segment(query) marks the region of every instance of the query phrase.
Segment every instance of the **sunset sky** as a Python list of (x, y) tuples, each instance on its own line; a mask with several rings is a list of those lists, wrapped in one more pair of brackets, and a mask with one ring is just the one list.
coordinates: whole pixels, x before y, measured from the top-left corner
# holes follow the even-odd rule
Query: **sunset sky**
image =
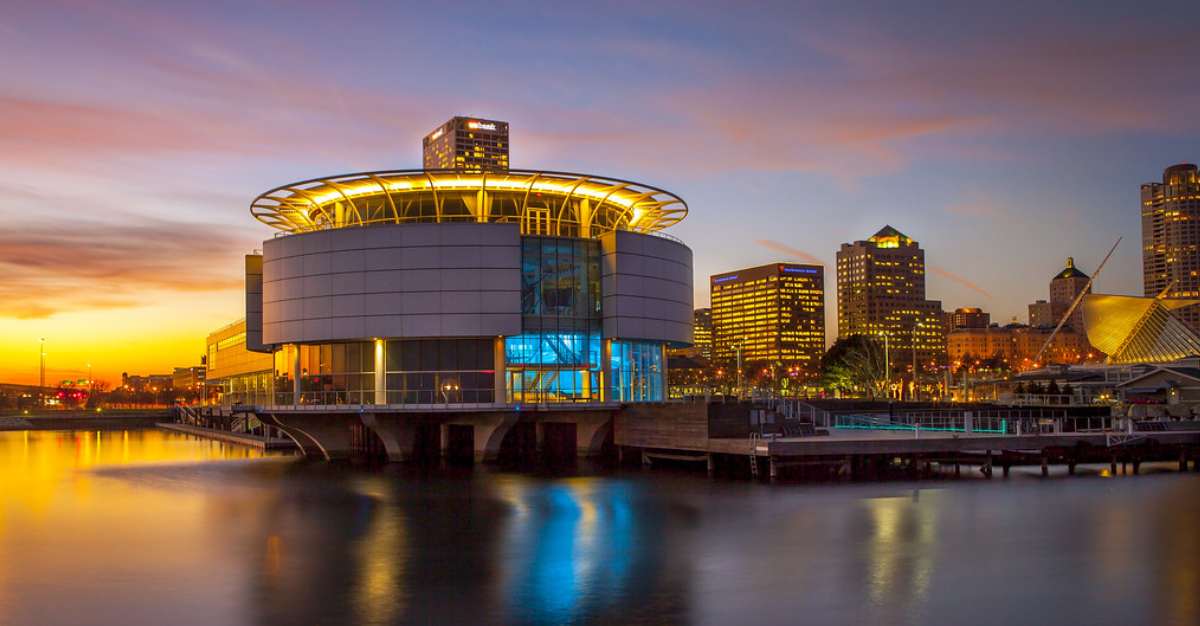
[(45, 337), (49, 380), (85, 376), (88, 362), (102, 380), (199, 363), (205, 333), (242, 315), (242, 258), (273, 232), (250, 217), (247, 204), (260, 192), (294, 180), (362, 170), (420, 167), (420, 137), (455, 113), (509, 120), (513, 166), (584, 172), (647, 182), (686, 198), (692, 214), (671, 231), (695, 250), (696, 304), (706, 305), (709, 274), (767, 262), (818, 259), (826, 265), (829, 337), (835, 336), (833, 259), (839, 243), (865, 238), (888, 223), (918, 240), (928, 253), (930, 296), (952, 307), (982, 305), (996, 321), (1025, 320), (1025, 304), (1047, 296), (1047, 283), (1069, 254), (1090, 273), (1118, 235), (1125, 238), (1096, 287), (1104, 293), (1141, 293), (1138, 184), (1158, 179), (1166, 165), (1200, 159), (1200, 52), (1195, 3), (981, 3), (743, 3), (450, 3), (140, 3), (7, 0), (0, 16), (0, 382), (37, 382), (39, 337)]

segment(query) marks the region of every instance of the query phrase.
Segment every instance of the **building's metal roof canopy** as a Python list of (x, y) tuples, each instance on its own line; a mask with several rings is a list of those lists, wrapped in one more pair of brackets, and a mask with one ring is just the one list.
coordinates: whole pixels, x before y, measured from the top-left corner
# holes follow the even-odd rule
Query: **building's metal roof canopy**
[(689, 210), (685, 201), (665, 190), (630, 181), (564, 172), (521, 170), (470, 172), (451, 170), (400, 170), (349, 174), (297, 182), (267, 191), (253, 201), (250, 208), (253, 217), (272, 227), (290, 233), (379, 224), (434, 222), (519, 223), (522, 233), (587, 237), (596, 237), (609, 231), (657, 232), (682, 220)]
[(1200, 300), (1155, 298), (1099, 294), (1088, 294), (1083, 301), (1083, 315), (1088, 341), (1099, 350), (1107, 354), (1109, 363), (1157, 363), (1170, 362), (1200, 354), (1200, 337), (1171, 312), (1176, 309), (1200, 304)]

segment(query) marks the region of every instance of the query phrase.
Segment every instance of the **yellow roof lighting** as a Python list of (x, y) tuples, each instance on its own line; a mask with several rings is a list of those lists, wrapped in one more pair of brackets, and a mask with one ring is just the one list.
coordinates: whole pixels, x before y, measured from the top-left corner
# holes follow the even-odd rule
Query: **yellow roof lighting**
[(387, 223), (462, 221), (481, 222), (519, 222), (524, 230), (533, 210), (541, 234), (594, 237), (612, 230), (655, 232), (681, 221), (689, 211), (685, 201), (667, 191), (636, 182), (563, 172), (512, 170), (493, 172), (465, 172), (454, 170), (407, 170), (360, 173), (309, 180), (274, 188), (251, 202), (251, 215), (269, 226), (290, 233)]

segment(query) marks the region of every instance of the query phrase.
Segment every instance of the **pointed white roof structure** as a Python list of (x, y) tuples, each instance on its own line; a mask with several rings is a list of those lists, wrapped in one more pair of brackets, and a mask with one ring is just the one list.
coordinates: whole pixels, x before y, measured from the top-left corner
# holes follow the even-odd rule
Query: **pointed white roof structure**
[(1088, 342), (1108, 355), (1107, 362), (1115, 364), (1132, 363), (1158, 363), (1171, 362), (1190, 356), (1200, 355), (1200, 337), (1171, 312), (1182, 307), (1200, 304), (1199, 299), (1175, 299), (1099, 294), (1088, 294), (1083, 301), (1083, 316)]

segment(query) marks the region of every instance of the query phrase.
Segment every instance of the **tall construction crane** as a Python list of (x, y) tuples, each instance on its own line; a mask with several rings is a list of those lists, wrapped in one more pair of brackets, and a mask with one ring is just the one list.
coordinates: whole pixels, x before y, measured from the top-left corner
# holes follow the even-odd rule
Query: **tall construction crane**
[(1089, 293), (1095, 280), (1099, 276), (1105, 265), (1123, 238), (1119, 237), (1105, 256), (1085, 286), (1076, 297), (1070, 306), (1064, 314), (1050, 335), (1046, 340), (1034, 359), (1035, 364), (1039, 363), (1055, 337), (1082, 301), (1085, 295)]

